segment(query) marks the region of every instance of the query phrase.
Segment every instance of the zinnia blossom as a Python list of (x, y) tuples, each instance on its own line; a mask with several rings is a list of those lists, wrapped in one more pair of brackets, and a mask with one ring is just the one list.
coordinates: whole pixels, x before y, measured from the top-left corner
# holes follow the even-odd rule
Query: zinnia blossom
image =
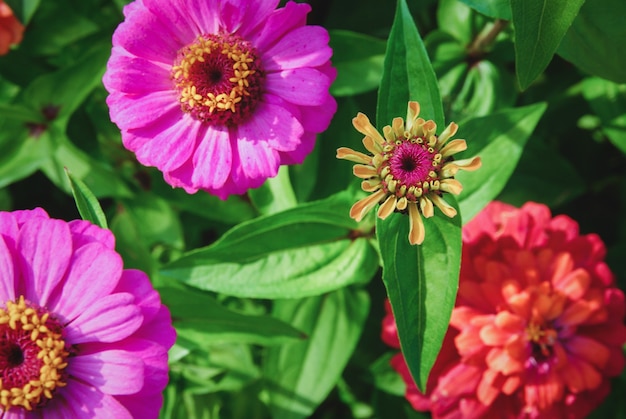
[(0, 55), (4, 55), (8, 53), (10, 46), (21, 42), (23, 35), (24, 27), (14, 15), (10, 7), (2, 0), (0, 0)]
[(444, 191), (457, 195), (462, 191), (462, 184), (453, 177), (460, 169), (470, 171), (478, 169), (481, 165), (480, 157), (455, 161), (451, 156), (467, 149), (466, 141), (461, 139), (449, 140), (456, 134), (458, 126), (453, 122), (438, 136), (436, 122), (418, 117), (420, 109), (418, 102), (408, 102), (406, 122), (400, 117), (394, 118), (391, 125), (383, 128), (383, 138), (365, 115), (360, 112), (353, 120), (354, 127), (364, 135), (363, 144), (372, 156), (344, 147), (337, 149), (337, 157), (358, 163), (353, 169), (354, 175), (365, 180), (361, 184), (363, 190), (372, 194), (352, 205), (350, 216), (358, 222), (377, 204), (381, 204), (378, 210), (378, 217), (384, 219), (394, 212), (408, 213), (410, 222), (409, 240), (411, 244), (422, 244), (426, 232), (420, 214), (427, 218), (434, 216), (434, 203), (447, 217), (454, 217), (457, 211), (442, 198)]
[(69, 222), (52, 219), (40, 208), (30, 211), (0, 212), (0, 366), (0, 409), (4, 418), (157, 418), (162, 402), (162, 392), (168, 380), (167, 350), (174, 344), (175, 336), (169, 312), (161, 303), (158, 295), (143, 272), (123, 269), (121, 257), (114, 251), (114, 237), (110, 232), (81, 219)]
[(223, 198), (260, 186), (267, 178), (275, 176), (280, 165), (301, 163), (314, 147), (316, 135), (326, 129), (336, 109), (336, 102), (329, 93), (329, 88), (336, 75), (336, 70), (330, 66), (331, 51), (327, 31), (319, 26), (306, 26), (306, 18), (311, 6), (289, 2), (284, 7), (276, 10), (279, 0), (136, 0), (124, 8), (125, 21), (119, 25), (113, 36), (113, 49), (103, 81), (110, 94), (107, 100), (112, 121), (120, 128), (125, 147), (134, 152), (142, 164), (157, 167), (171, 186), (184, 188), (190, 194), (202, 189)]
[[(528, 203), (520, 209), (494, 201), (463, 228), (463, 253), (458, 296), (444, 344), (430, 377), (425, 395), (418, 391), (400, 353), (392, 361), (392, 366), (401, 373), (407, 384), (406, 397), (417, 410), (430, 410), (435, 418), (475, 418), (482, 417), (515, 418), (584, 418), (610, 393), (610, 378), (620, 374), (624, 365), (622, 346), (626, 341), (626, 328), (623, 323), (626, 308), (622, 291), (615, 287), (613, 275), (604, 261), (605, 246), (596, 234), (579, 235), (578, 223), (563, 215), (552, 217), (548, 208), (542, 204)], [(390, 311), (383, 324), (383, 340), (398, 348), (394, 321)]]

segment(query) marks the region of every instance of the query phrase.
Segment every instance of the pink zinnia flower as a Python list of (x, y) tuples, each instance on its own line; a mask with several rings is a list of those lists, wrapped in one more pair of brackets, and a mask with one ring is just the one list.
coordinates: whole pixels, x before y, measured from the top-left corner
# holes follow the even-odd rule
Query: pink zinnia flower
[[(611, 390), (609, 378), (620, 375), (624, 365), (622, 346), (626, 341), (626, 328), (623, 323), (626, 308), (622, 291), (616, 288), (613, 276), (604, 261), (605, 246), (596, 234), (580, 235), (577, 223), (565, 215), (551, 217), (549, 209), (541, 204), (529, 203), (519, 209), (494, 201), (463, 229), (463, 253), (459, 291), (447, 336), (428, 383), (426, 395), (421, 394), (413, 383), (403, 358), (398, 354), (392, 361), (393, 367), (401, 373), (407, 384), (407, 398), (417, 410), (430, 410), (435, 418), (477, 417), (520, 418), (582, 418), (589, 414)], [(383, 324), (383, 339), (393, 345), (395, 329), (390, 312)]]
[(176, 338), (169, 312), (161, 303), (144, 272), (123, 269), (121, 257), (114, 251), (114, 238), (111, 233), (83, 220), (68, 222), (49, 218), (45, 211), (37, 209), (32, 211), (0, 212), (0, 396), (0, 406), (2, 418), (156, 418), (162, 403), (162, 392), (168, 380), (167, 352)]
[(279, 0), (137, 0), (124, 8), (125, 20), (114, 33), (112, 54), (104, 78), (111, 118), (121, 129), (124, 146), (135, 153), (141, 164), (156, 167), (163, 172), (166, 182), (192, 193), (202, 189), (223, 198), (260, 186), (267, 178), (275, 176), (280, 165), (301, 163), (314, 146), (316, 135), (326, 129), (336, 109), (336, 102), (329, 93), (329, 87), (336, 74), (329, 61), (332, 54), (327, 31), (321, 27), (304, 25), (311, 6), (289, 2), (284, 8), (276, 9)]

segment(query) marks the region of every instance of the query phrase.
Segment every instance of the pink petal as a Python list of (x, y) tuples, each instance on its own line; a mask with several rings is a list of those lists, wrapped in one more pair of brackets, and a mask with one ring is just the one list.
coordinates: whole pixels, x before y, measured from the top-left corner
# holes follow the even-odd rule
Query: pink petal
[(19, 234), (19, 230), (17, 222), (15, 217), (12, 212), (8, 212), (0, 211), (0, 234), (4, 239), (7, 245), (11, 249), (15, 249), (17, 238)]
[(128, 411), (113, 396), (107, 395), (94, 388), (74, 379), (70, 379), (66, 388), (63, 389), (63, 396), (67, 401), (66, 406), (70, 409), (64, 417), (69, 418), (112, 419), (133, 419)]
[(103, 82), (108, 91), (117, 91), (125, 93), (138, 94), (145, 94), (157, 91), (172, 90), (174, 86), (170, 76), (171, 70), (171, 66), (158, 65), (155, 63), (146, 59), (126, 54), (121, 47), (113, 47), (111, 57), (108, 62), (107, 67), (108, 69), (103, 78)]
[(145, 322), (142, 326), (132, 337), (153, 341), (169, 350), (176, 340), (176, 332), (172, 324), (172, 319), (169, 310), (166, 306), (162, 305), (150, 322)]
[(86, 355), (79, 355), (71, 359), (68, 369), (68, 373), (72, 376), (79, 379), (106, 394), (112, 395), (137, 393), (144, 386), (144, 369), (142, 359), (122, 350), (109, 350)]
[(215, 126), (207, 129), (193, 156), (193, 162), (194, 170), (191, 177), (191, 181), (193, 185), (204, 189), (216, 189), (222, 187), (231, 172), (232, 160), (232, 155), (230, 133), (228, 127), (219, 127)]
[(137, 7), (125, 7), (125, 12), (127, 12), (126, 20), (118, 26), (113, 35), (113, 46), (120, 46), (130, 53), (136, 56), (163, 63), (171, 66), (176, 58), (177, 51), (185, 45), (178, 39), (171, 30), (173, 26), (167, 23), (163, 23), (157, 16), (146, 9), (145, 7), (137, 5)]
[(173, 170), (181, 166), (192, 156), (203, 124), (184, 113), (181, 117), (173, 113), (169, 113), (168, 118), (163, 118), (155, 122), (155, 124), (134, 132), (140, 135), (151, 139), (135, 150), (137, 158), (142, 164), (146, 165), (155, 166), (162, 171), (168, 171)]
[[(182, 113), (176, 92), (172, 90), (149, 93), (144, 95), (126, 95), (118, 93), (113, 93), (108, 96), (106, 101), (110, 111), (111, 120), (123, 130), (128, 130), (140, 128), (148, 126), (164, 118), (182, 117)], [(135, 145), (131, 150), (139, 148), (139, 145)]]
[(214, 34), (219, 32), (219, 2), (215, 0), (186, 0), (188, 12), (190, 17), (195, 23), (196, 26), (201, 30), (203, 34)]
[(95, 302), (76, 318), (72, 323), (68, 324), (65, 330), (67, 331), (67, 341), (73, 344), (79, 344), (85, 342), (93, 342), (97, 341), (106, 342), (114, 342), (128, 337), (138, 329), (143, 320), (140, 309), (134, 303), (134, 296), (126, 293), (119, 293), (106, 296)]
[(235, 155), (239, 161), (237, 165), (237, 159), (233, 164), (234, 169), (232, 176), (234, 183), (247, 186), (247, 189), (260, 186), (267, 178), (276, 176), (280, 162), (279, 161), (277, 152), (263, 143), (248, 141), (240, 139), (237, 143), (237, 152)]
[(161, 0), (143, 0), (145, 7), (156, 16), (161, 21), (162, 25), (167, 26), (178, 40), (181, 47), (194, 41), (197, 36), (202, 34), (203, 32), (189, 16), (188, 5), (183, 2), (164, 2)]
[(39, 207), (29, 210), (17, 210), (12, 212), (13, 216), (17, 222), (18, 226), (20, 226), (26, 222), (32, 219), (39, 218), (43, 218), (48, 219), (50, 218), (46, 211)]
[(17, 248), (20, 255), (19, 261), (20, 268), (23, 278), (23, 289), (17, 290), (19, 294), (23, 294), (27, 300), (37, 303), (43, 307), (48, 304), (48, 299), (57, 285), (63, 278), (67, 269), (72, 253), (72, 242), (69, 227), (66, 222), (59, 220), (39, 218), (35, 218), (28, 221), (22, 226), (18, 239)]
[(283, 107), (263, 102), (260, 102), (255, 112), (253, 118), (238, 127), (238, 138), (243, 141), (254, 142), (261, 144), (265, 143), (277, 151), (292, 151), (296, 149), (300, 143), (300, 138), (304, 132), (301, 124), (292, 114)]
[(327, 100), (322, 105), (309, 107), (301, 107), (302, 113), (300, 120), (305, 130), (315, 133), (321, 133), (327, 129), (337, 109), (337, 101), (329, 94)]
[(220, 3), (221, 8), (219, 15), (221, 22), (221, 26), (226, 32), (233, 33), (237, 32), (240, 35), (245, 38), (252, 29), (264, 21), (269, 13), (276, 8), (278, 0), (255, 1), (253, 2), (245, 0), (222, 0)]
[(3, 303), (10, 300), (15, 301), (16, 300), (15, 289), (15, 283), (16, 275), (14, 267), (13, 255), (5, 243), (4, 237), (0, 236), (0, 295)]
[(122, 273), (123, 263), (121, 257), (114, 251), (99, 243), (94, 242), (86, 245), (77, 250), (72, 256), (66, 279), (55, 292), (48, 304), (53, 311), (65, 317), (66, 321), (72, 321), (100, 299), (110, 294), (117, 284)]
[(159, 294), (155, 291), (147, 275), (143, 271), (132, 269), (127, 269), (122, 272), (121, 278), (116, 287), (114, 292), (128, 293), (134, 295), (135, 299), (135, 304), (141, 308), (145, 324), (150, 321), (157, 315), (162, 305)]
[(293, 165), (294, 164), (301, 164), (308, 155), (313, 151), (317, 138), (317, 134), (309, 132), (305, 132), (301, 138), (301, 143), (298, 148), (293, 151), (287, 152), (279, 152), (280, 160), (281, 164)]
[(316, 67), (324, 64), (332, 57), (332, 50), (328, 45), (329, 37), (328, 32), (323, 28), (319, 26), (304, 26), (296, 29), (287, 34), (272, 47), (263, 54), (265, 71), (278, 71), (303, 67)]
[(288, 101), (295, 104), (309, 106), (315, 106), (324, 104), (327, 100), (329, 94), (328, 92), (331, 82), (330, 78), (325, 74), (317, 69), (309, 68), (299, 68), (297, 69), (287, 70), (275, 73), (269, 73), (267, 76), (267, 88), (268, 92), (275, 94)]
[[(143, 391), (135, 395), (123, 396), (124, 395), (116, 396), (116, 398), (130, 413), (133, 418), (157, 418), (163, 403), (163, 396), (161, 392), (157, 393), (145, 394)], [(150, 402), (148, 403), (145, 402), (146, 398), (149, 398)]]
[(269, 49), (270, 47), (287, 33), (296, 28), (306, 24), (306, 16), (312, 8), (307, 4), (297, 4), (293, 2), (288, 2), (285, 6), (272, 12), (262, 26), (259, 26), (260, 31), (254, 33), (248, 38), (256, 48), (262, 51)]
[(73, 240), (73, 248), (77, 249), (89, 243), (96, 242), (100, 243), (113, 251), (115, 248), (115, 238), (110, 230), (101, 228), (88, 221), (82, 220), (73, 220), (68, 223), (69, 225)]

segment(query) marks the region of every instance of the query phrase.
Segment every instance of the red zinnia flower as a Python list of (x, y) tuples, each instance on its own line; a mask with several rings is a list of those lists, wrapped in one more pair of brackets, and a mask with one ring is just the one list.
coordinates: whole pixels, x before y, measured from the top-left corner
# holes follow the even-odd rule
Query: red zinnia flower
[(0, 0), (0, 55), (4, 55), (7, 54), (11, 45), (20, 43), (23, 35), (24, 27), (17, 19), (14, 15), (10, 7), (2, 0)]
[[(566, 216), (551, 217), (549, 209), (541, 204), (529, 203), (519, 209), (494, 201), (465, 227), (463, 233), (463, 254), (458, 297), (444, 345), (431, 374), (426, 395), (419, 393), (400, 354), (392, 360), (393, 367), (400, 372), (407, 383), (407, 398), (417, 410), (431, 410), (433, 417), (578, 418), (588, 415), (610, 391), (609, 377), (619, 375), (624, 365), (622, 346), (626, 340), (626, 328), (623, 323), (625, 310), (624, 295), (615, 285), (612, 273), (604, 262), (605, 246), (596, 234), (580, 235), (577, 223)], [(383, 340), (395, 347), (393, 321), (390, 311), (383, 324)]]

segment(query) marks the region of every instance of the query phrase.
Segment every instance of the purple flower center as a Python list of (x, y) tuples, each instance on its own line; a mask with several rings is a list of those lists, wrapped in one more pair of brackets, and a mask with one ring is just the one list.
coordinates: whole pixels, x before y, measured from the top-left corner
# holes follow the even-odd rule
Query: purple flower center
[(51, 399), (57, 387), (66, 386), (64, 370), (67, 366), (68, 350), (62, 337), (62, 325), (43, 309), (31, 306), (22, 297), (16, 302), (8, 301), (5, 308), (0, 310), (0, 409), (6, 410), (17, 406), (29, 411)]
[(410, 138), (412, 139), (397, 140), (393, 143), (386, 143), (381, 170), (385, 190), (390, 193), (394, 193), (398, 196), (406, 196), (409, 201), (415, 201), (421, 196), (433, 188), (438, 190), (439, 176), (438, 172), (441, 166), (441, 156), (434, 148), (427, 145), (422, 138)]
[(228, 34), (209, 34), (200, 36), (197, 40), (181, 49), (172, 68), (172, 77), (178, 91), (182, 110), (196, 119), (212, 125), (236, 126), (251, 116), (262, 96), (265, 77), (257, 51), (247, 42), (236, 35)]

